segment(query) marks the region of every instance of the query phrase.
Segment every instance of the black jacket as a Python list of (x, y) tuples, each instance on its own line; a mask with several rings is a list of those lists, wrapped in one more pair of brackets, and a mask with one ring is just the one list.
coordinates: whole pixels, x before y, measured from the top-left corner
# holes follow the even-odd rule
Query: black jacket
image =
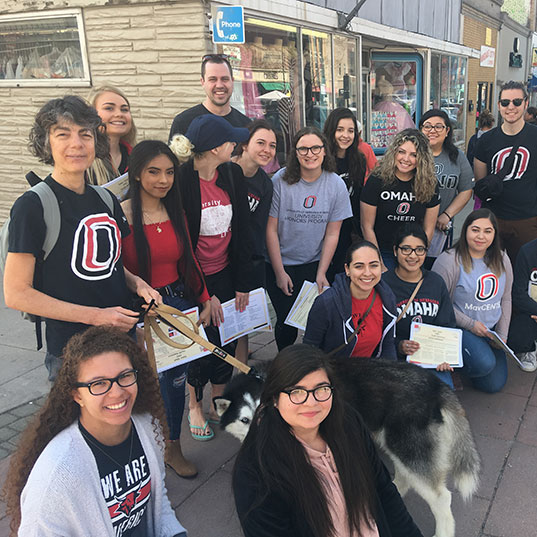
[[(302, 516), (298, 515), (296, 505), (276, 492), (272, 492), (262, 504), (249, 512), (260, 486), (260, 475), (255, 458), (254, 449), (243, 448), (238, 455), (233, 478), (233, 489), (237, 511), (245, 537), (311, 537), (312, 533), (311, 529)], [(423, 537), (421, 533), (408, 512), (386, 468), (380, 459), (365, 426), (355, 413), (351, 411), (354, 416), (357, 426), (361, 428), (369, 457), (367, 463), (371, 464), (376, 486), (376, 498), (377, 514), (375, 519), (380, 537)]]
[[(229, 258), (233, 275), (234, 291), (247, 292), (251, 291), (252, 269), (252, 253), (249, 226), (250, 214), (246, 186), (242, 170), (238, 165), (230, 162), (218, 166), (218, 176), (216, 185), (225, 191), (229, 195), (233, 211), (231, 226), (231, 236)], [(194, 252), (196, 251), (199, 235), (201, 219), (201, 195), (198, 171), (194, 170), (192, 159), (179, 168), (179, 183), (188, 226)]]
[[(315, 299), (309, 314), (303, 342), (319, 348), (328, 353), (346, 342), (346, 347), (339, 351), (338, 356), (350, 356), (356, 342), (356, 336), (350, 338), (355, 328), (352, 324), (352, 304), (349, 279), (344, 273), (336, 275), (333, 286), (325, 291)], [(377, 357), (381, 357), (396, 360), (395, 337), (396, 306), (393, 293), (387, 284), (382, 280), (374, 287), (382, 300), (383, 316), (382, 336), (378, 349)]]

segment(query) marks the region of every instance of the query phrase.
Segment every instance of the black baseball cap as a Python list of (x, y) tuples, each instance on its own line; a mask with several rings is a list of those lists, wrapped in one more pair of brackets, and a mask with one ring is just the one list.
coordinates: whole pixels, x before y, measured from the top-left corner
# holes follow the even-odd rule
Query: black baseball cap
[(199, 153), (210, 150), (227, 142), (232, 142), (239, 143), (247, 141), (249, 137), (249, 130), (246, 128), (241, 128), (233, 127), (225, 118), (211, 114), (206, 114), (197, 117), (192, 121), (186, 132), (186, 136), (194, 146), (195, 153)]

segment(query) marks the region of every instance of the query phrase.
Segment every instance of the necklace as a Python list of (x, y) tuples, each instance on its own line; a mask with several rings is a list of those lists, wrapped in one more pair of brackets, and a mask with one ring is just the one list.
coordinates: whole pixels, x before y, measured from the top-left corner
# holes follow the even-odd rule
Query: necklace
[[(124, 465), (121, 464), (110, 455), (104, 450), (96, 443), (92, 439), (87, 432), (80, 427), (80, 431), (85, 440), (100, 451), (107, 457), (115, 463), (119, 468), (123, 468)], [(130, 464), (132, 457), (133, 441), (134, 435), (133, 431), (134, 427), (132, 423), (131, 423), (129, 456), (128, 464)]]
[[(161, 219), (157, 222), (153, 222), (151, 218), (149, 218), (149, 214), (145, 211), (142, 211), (145, 218), (148, 222), (151, 225), (155, 225), (157, 226), (156, 229), (158, 233), (161, 233), (162, 231), (162, 227), (161, 229), (160, 224), (164, 221)], [(163, 210), (159, 210), (159, 214), (161, 214)]]

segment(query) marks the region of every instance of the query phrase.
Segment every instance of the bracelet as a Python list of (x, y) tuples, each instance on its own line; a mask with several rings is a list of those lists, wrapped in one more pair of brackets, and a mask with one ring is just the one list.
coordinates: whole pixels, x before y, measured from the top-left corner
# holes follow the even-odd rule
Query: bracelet
[(446, 214), (444, 215), (448, 216), (449, 220), (452, 221), (452, 217), (445, 211), (443, 211), (442, 214)]

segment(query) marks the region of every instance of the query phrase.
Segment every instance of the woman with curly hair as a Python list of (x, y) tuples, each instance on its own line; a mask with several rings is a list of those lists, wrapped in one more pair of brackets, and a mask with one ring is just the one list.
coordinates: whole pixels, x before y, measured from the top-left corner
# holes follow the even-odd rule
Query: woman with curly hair
[(336, 274), (344, 271), (345, 255), (354, 238), (361, 237), (360, 214), (360, 196), (366, 177), (369, 172), (365, 156), (359, 148), (359, 132), (356, 117), (349, 108), (336, 108), (329, 115), (325, 123), (323, 133), (327, 140), (330, 151), (336, 160), (337, 174), (344, 180), (347, 187), (353, 213), (352, 217), (343, 221), (337, 246), (330, 269), (329, 280), (333, 281)]
[(435, 173), (433, 155), (427, 138), (417, 129), (405, 129), (396, 135), (387, 150), (383, 158), (372, 173), (362, 191), (361, 198), (361, 225), (364, 238), (378, 246), (381, 252), (384, 266), (383, 270), (394, 269), (396, 264), (392, 248), (394, 236), (398, 228), (405, 223), (415, 222), (423, 226), (429, 241), (433, 236), (439, 209), (439, 188)]
[(102, 124), (109, 141), (110, 147), (108, 158), (96, 159), (88, 171), (89, 179), (92, 184), (104, 184), (126, 172), (128, 168), (128, 159), (133, 147), (136, 143), (136, 127), (132, 118), (129, 100), (120, 89), (113, 86), (101, 86), (93, 90), (89, 97), (90, 103), (97, 111), (102, 120)]
[(337, 246), (342, 221), (353, 216), (348, 193), (344, 181), (335, 173), (335, 164), (326, 139), (320, 131), (313, 127), (305, 127), (296, 134), (287, 161), (287, 167), (280, 170), (273, 177), (274, 192), (267, 227), (267, 247), (270, 263), (267, 267), (267, 289), (277, 316), (275, 337), (279, 350), (293, 344), (297, 336), (297, 328), (283, 324), (305, 280), (316, 282), (320, 293), (329, 284), (326, 274)]
[(145, 535), (168, 537), (186, 537), (186, 532), (177, 520), (167, 497), (163, 457), (164, 445), (162, 431), (166, 429), (157, 379), (144, 351), (127, 335), (113, 327), (93, 327), (71, 338), (65, 350), (63, 365), (43, 407), (22, 435), (19, 447), (12, 458), (4, 490), (11, 522), (12, 535), (18, 537), (65, 535), (76, 537), (132, 535), (128, 528)]

